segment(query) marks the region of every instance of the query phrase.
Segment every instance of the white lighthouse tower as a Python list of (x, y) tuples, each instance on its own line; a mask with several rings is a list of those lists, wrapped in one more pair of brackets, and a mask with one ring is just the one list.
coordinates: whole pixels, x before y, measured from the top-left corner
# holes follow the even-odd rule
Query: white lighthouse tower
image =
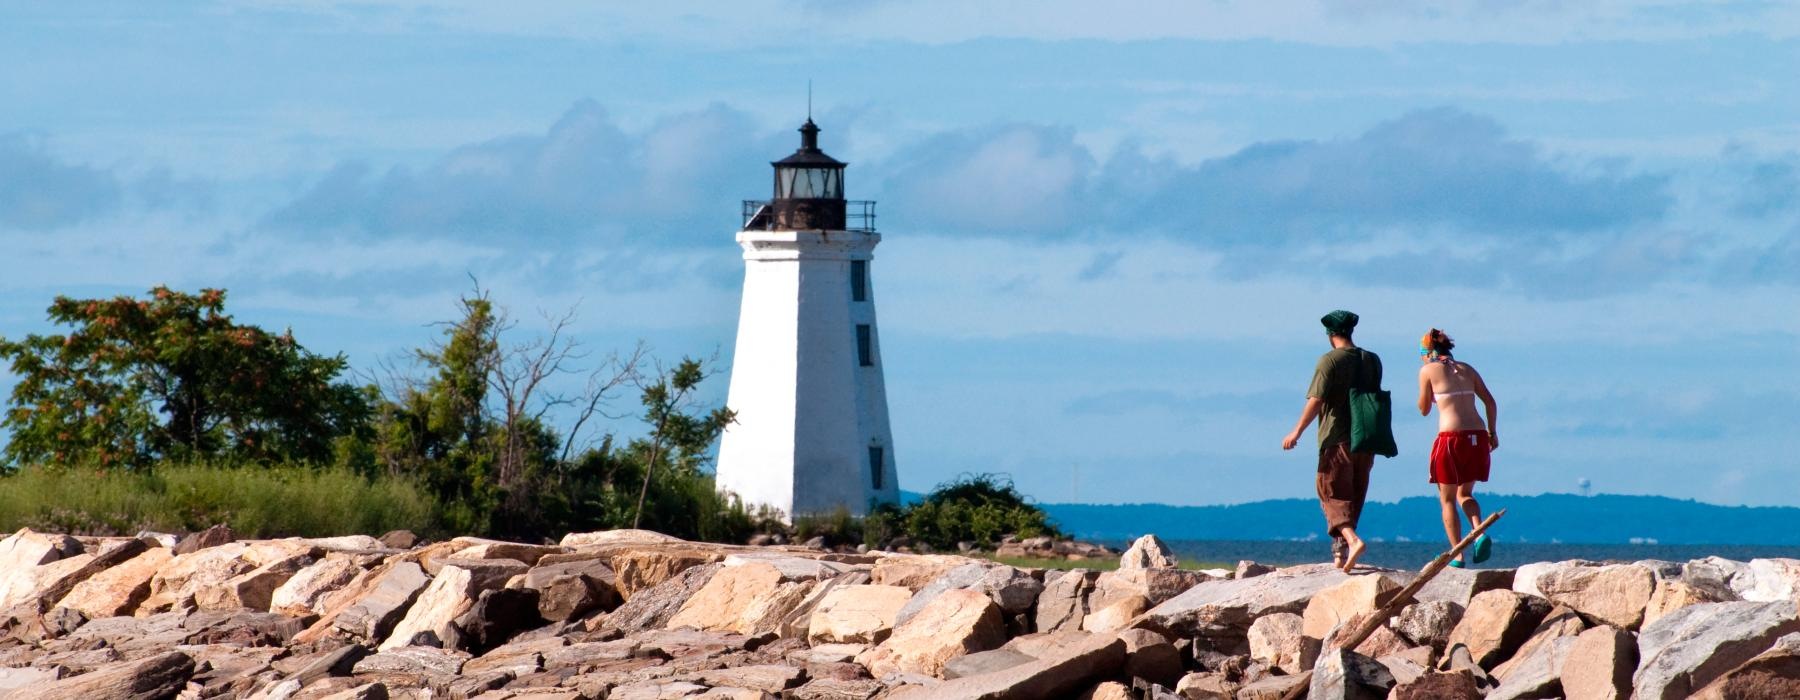
[(769, 506), (790, 518), (847, 508), (852, 514), (865, 514), (872, 503), (898, 501), (894, 448), (888, 418), (871, 272), (872, 251), (882, 238), (874, 230), (873, 202), (844, 200), (844, 164), (818, 149), (818, 127), (809, 119), (800, 129), (802, 146), (792, 155), (774, 163), (774, 192), (771, 201), (745, 201), (743, 229), (735, 236), (743, 251), (746, 270), (727, 406), (736, 412), (736, 422), (724, 431), (717, 466), (717, 488), (737, 494), (749, 507)]

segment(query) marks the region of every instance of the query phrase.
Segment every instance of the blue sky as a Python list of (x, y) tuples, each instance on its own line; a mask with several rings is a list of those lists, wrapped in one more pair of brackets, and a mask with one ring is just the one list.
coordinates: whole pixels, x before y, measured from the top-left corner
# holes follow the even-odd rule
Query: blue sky
[[(1800, 8), (1763, 2), (1158, 2), (1120, 10), (1089, 2), (769, 2), (727, 3), (254, 2), (0, 6), (0, 227), (0, 335), (48, 331), (42, 312), (54, 295), (138, 294), (154, 285), (226, 287), (240, 319), (293, 330), (313, 351), (345, 353), (362, 370), (430, 340), (474, 275), (523, 321), (578, 305), (578, 339), (599, 351), (645, 342), (662, 357), (717, 354), (728, 370), (742, 266), (733, 239), (739, 200), (767, 196), (767, 162), (792, 151), (812, 80), (824, 148), (848, 162), (851, 197), (877, 199), (884, 238), (873, 267), (902, 486), (919, 491), (963, 471), (1004, 471), (1041, 501), (1216, 503), (1311, 495), (1310, 454), (1279, 451), (1324, 340), (1316, 318), (1340, 306), (1363, 315), (1358, 341), (1387, 358), (1389, 388), (1410, 400), (1419, 334), (1446, 328), (1500, 396), (1503, 444), (1489, 489), (1518, 493), (1573, 490), (1581, 477), (1603, 492), (1668, 495), (1720, 503), (1800, 505), (1800, 461), (1792, 447), (1800, 361)], [(1402, 456), (1377, 465), (1374, 498), (1427, 494), (1424, 459), (1436, 419), (1397, 418)]]

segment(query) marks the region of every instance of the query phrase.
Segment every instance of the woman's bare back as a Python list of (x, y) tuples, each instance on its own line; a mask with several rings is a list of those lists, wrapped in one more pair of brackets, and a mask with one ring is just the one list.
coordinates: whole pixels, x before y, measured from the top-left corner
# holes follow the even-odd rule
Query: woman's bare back
[(1465, 363), (1451, 359), (1446, 361), (1432, 361), (1425, 363), (1420, 372), (1420, 407), (1422, 416), (1427, 414), (1431, 405), (1435, 404), (1439, 411), (1440, 432), (1475, 430), (1486, 430), (1487, 426), (1477, 408), (1477, 400), (1492, 401), (1480, 376), (1473, 367)]

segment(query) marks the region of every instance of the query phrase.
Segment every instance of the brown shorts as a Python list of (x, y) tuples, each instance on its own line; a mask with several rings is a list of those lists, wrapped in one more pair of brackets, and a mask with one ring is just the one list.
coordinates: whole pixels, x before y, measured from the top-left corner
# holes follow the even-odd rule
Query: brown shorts
[(1374, 457), (1374, 453), (1350, 453), (1345, 442), (1321, 448), (1316, 479), (1317, 492), (1330, 536), (1337, 538), (1339, 528), (1357, 526), (1367, 493)]

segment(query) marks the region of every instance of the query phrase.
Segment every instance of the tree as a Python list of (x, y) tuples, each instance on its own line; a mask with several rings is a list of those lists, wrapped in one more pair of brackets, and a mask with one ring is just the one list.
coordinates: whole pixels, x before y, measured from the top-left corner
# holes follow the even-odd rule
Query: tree
[(633, 517), (633, 528), (639, 528), (652, 476), (666, 449), (671, 450), (676, 457), (675, 466), (687, 472), (697, 472), (705, 459), (706, 450), (735, 419), (735, 413), (723, 406), (706, 413), (685, 413), (690, 407), (692, 392), (707, 376), (699, 360), (684, 358), (672, 371), (660, 373), (657, 381), (644, 388), (642, 401), (646, 409), (644, 420), (653, 427), (648, 446), (642, 485)]
[(277, 336), (253, 325), (240, 325), (224, 312), (225, 291), (207, 288), (195, 295), (158, 287), (150, 291), (150, 298), (74, 299), (59, 296), (48, 309), (50, 321), (74, 327), (67, 335), (31, 335), (17, 342), (0, 338), (0, 354), (19, 378), (1, 424), (12, 432), (2, 460), (10, 468), (32, 463), (88, 463), (108, 467), (142, 468), (156, 461), (218, 458), (259, 462), (324, 460), (332, 456), (332, 441), (364, 429), (370, 410), (368, 394), (353, 385), (336, 381), (348, 365), (342, 356), (323, 357), (307, 352), (288, 331)]

